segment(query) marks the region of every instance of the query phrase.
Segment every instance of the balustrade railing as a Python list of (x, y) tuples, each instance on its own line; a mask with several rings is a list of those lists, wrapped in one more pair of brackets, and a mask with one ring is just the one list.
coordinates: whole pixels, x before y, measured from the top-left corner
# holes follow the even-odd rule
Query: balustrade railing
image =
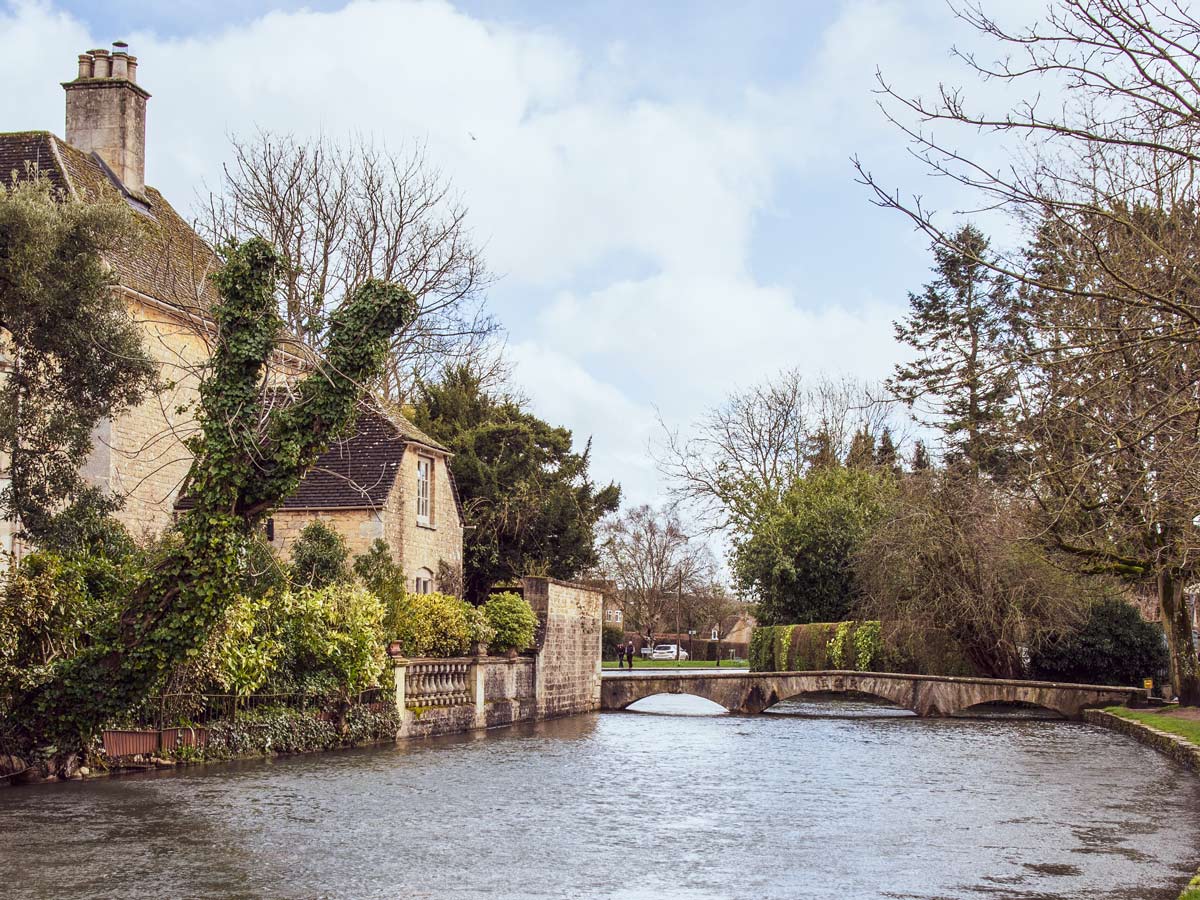
[(448, 659), (444, 660), (412, 661), (408, 664), (405, 679), (404, 701), (407, 708), (444, 707), (474, 703), (471, 690), (470, 668), (472, 664), (471, 659)]

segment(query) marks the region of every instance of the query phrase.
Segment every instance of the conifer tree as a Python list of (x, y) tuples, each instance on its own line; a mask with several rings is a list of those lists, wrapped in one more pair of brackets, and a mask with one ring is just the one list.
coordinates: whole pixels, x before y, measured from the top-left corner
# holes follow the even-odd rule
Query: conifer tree
[(896, 397), (914, 409), (922, 409), (928, 413), (917, 421), (942, 430), (948, 463), (964, 466), (971, 474), (1004, 477), (1007, 455), (1002, 437), (1006, 407), (1014, 391), (1014, 378), (1008, 352), (1012, 339), (1014, 293), (1009, 282), (988, 265), (993, 259), (986, 236), (971, 224), (954, 233), (948, 246), (934, 243), (935, 275), (920, 294), (909, 294), (910, 311), (903, 321), (895, 323), (896, 338), (918, 352), (914, 362), (898, 366), (887, 384)]
[(885, 426), (882, 431), (874, 452), (874, 463), (879, 468), (894, 473), (899, 473), (899, 454), (889, 427)]
[(846, 459), (847, 468), (863, 470), (874, 466), (876, 449), (874, 436), (865, 428), (860, 428), (854, 435)]
[(912, 454), (910, 461), (910, 469), (914, 472), (921, 472), (930, 469), (930, 460), (923, 440), (918, 440), (914, 442)]

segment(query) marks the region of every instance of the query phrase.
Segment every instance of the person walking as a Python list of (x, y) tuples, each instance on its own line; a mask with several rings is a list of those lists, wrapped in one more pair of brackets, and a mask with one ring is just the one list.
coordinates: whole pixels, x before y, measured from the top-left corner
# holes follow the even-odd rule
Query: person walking
[(632, 670), (634, 666), (634, 644), (631, 639), (626, 646), (626, 659), (629, 669)]
[(616, 654), (618, 666), (618, 669), (622, 669), (624, 665), (625, 651), (625, 644), (622, 643), (617, 646), (616, 650)]

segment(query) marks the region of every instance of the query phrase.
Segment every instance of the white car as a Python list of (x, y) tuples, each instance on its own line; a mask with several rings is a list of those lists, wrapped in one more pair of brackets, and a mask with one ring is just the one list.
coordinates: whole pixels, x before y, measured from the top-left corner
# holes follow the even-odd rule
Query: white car
[(678, 657), (676, 656), (677, 648), (676, 644), (660, 644), (655, 646), (650, 658), (654, 660), (672, 660), (677, 658), (681, 660), (686, 660), (690, 657), (687, 652), (679, 647), (678, 652)]

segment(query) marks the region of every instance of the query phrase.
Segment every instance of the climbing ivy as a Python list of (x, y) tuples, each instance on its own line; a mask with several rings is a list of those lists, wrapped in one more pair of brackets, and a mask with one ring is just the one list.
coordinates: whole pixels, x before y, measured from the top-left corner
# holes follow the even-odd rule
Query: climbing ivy
[(334, 438), (350, 427), (364, 385), (380, 375), (391, 338), (411, 322), (417, 307), (408, 291), (391, 284), (368, 280), (331, 318), (326, 359), (294, 387), (295, 399), (286, 406), (265, 409), (263, 386), (266, 365), (283, 332), (273, 297), (280, 263), (276, 250), (259, 238), (226, 248), (224, 265), (214, 278), (220, 297), (213, 310), (217, 343), (200, 388), (199, 433), (188, 444), (195, 458), (183, 489), (195, 504), (177, 525), (177, 535), (153, 564), (113, 626), (86, 651), (65, 662), (53, 678), (16, 699), (11, 711), (15, 736), (26, 754), (43, 760), (47, 771), (70, 772), (77, 753), (105, 722), (142, 701), (173, 665), (196, 656), (238, 592), (247, 541), (264, 518), (297, 487), (302, 477)]

